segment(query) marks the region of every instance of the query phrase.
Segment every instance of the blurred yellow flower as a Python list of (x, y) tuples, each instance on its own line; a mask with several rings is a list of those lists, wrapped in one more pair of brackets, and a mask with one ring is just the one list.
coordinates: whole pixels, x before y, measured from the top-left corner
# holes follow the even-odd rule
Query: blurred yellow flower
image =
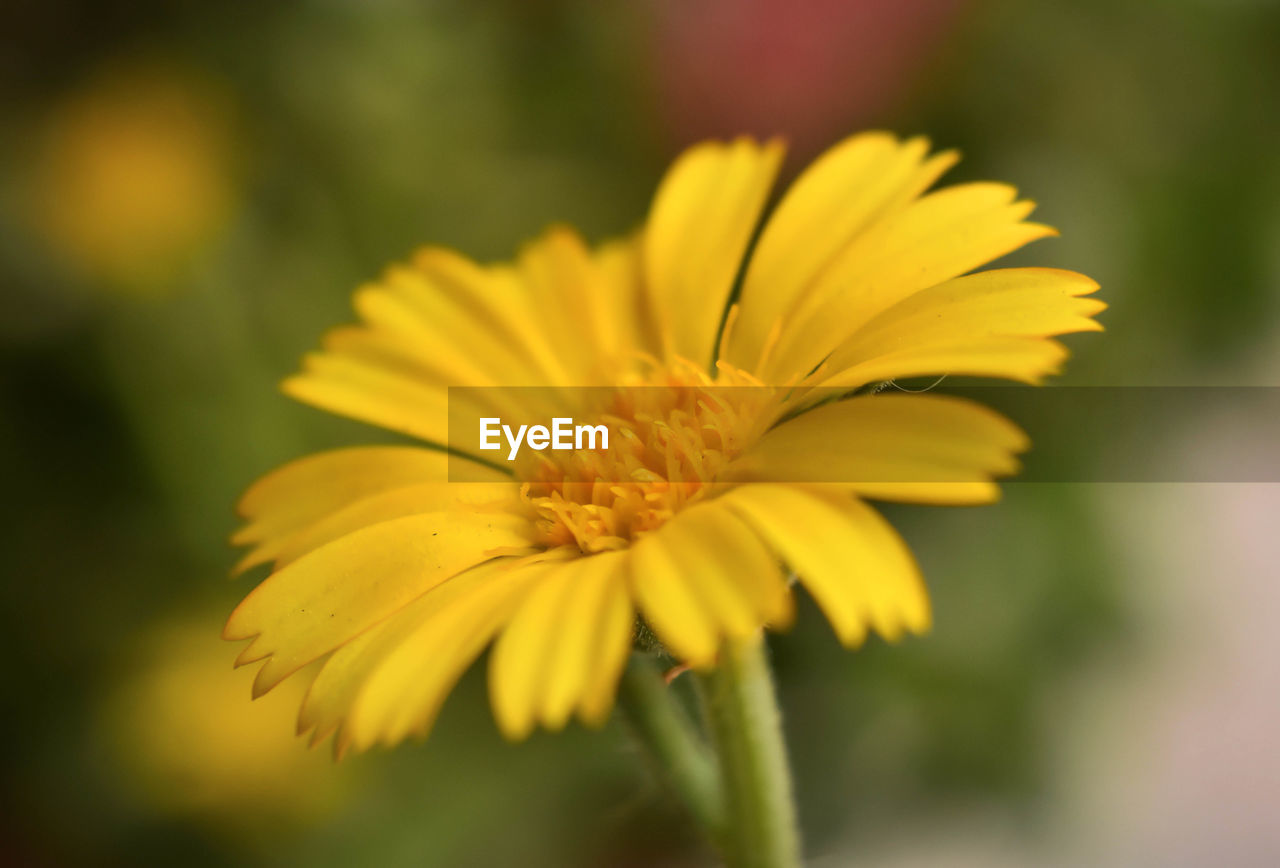
[(310, 819), (337, 806), (346, 774), (336, 773), (329, 758), (307, 750), (294, 739), (296, 706), (305, 691), (305, 679), (266, 702), (248, 702), (244, 677), (229, 666), (222, 645), (210, 637), (206, 621), (193, 619), (166, 623), (144, 638), (141, 649), (149, 662), (128, 674), (109, 698), (106, 721), (118, 756), (136, 795), (159, 812), (222, 817), (261, 818), (270, 823), (289, 818)]
[(231, 615), (224, 636), (252, 641), (238, 662), (264, 661), (254, 687), (261, 694), (313, 660), (326, 659), (301, 708), (300, 726), (318, 741), (336, 731), (338, 752), (425, 735), (454, 681), (490, 643), (489, 680), (494, 713), (504, 734), (519, 739), (538, 724), (557, 729), (573, 715), (593, 725), (609, 714), (638, 613), (674, 656), (697, 668), (712, 667), (725, 639), (747, 639), (792, 617), (791, 571), (817, 601), (843, 642), (855, 646), (871, 628), (890, 640), (930, 625), (929, 600), (903, 540), (863, 498), (947, 504), (987, 503), (999, 495), (992, 478), (1015, 471), (1026, 438), (1011, 423), (977, 404), (943, 396), (865, 394), (832, 403), (817, 398), (897, 377), (950, 373), (1036, 381), (1057, 370), (1067, 353), (1050, 335), (1096, 329), (1095, 282), (1069, 271), (1024, 268), (968, 272), (1053, 230), (1024, 220), (1033, 207), (1003, 183), (971, 183), (924, 193), (957, 158), (950, 152), (929, 156), (927, 141), (873, 133), (851, 137), (825, 154), (791, 185), (748, 253), (782, 158), (781, 145), (744, 140), (698, 145), (679, 158), (658, 189), (646, 225), (632, 237), (591, 249), (571, 229), (556, 227), (525, 247), (513, 264), (479, 265), (444, 249), (428, 248), (354, 295), (362, 325), (336, 329), (284, 389), (296, 399), (438, 444), (448, 441), (447, 386), (659, 386), (620, 394), (610, 411), (619, 430), (608, 450), (538, 458), (531, 483), (476, 464), (476, 483), (448, 482), (444, 453), (411, 446), (353, 448), (306, 457), (263, 478), (240, 501), (246, 524), (233, 541), (254, 546), (240, 567), (271, 562), (274, 570)]
[(48, 242), (91, 280), (115, 289), (139, 292), (163, 291), (187, 262), (212, 239), (229, 217), (234, 196), (229, 110), (225, 97), (214, 85), (193, 73), (158, 67), (104, 71), (58, 105), (45, 122), (30, 193), (34, 222)]

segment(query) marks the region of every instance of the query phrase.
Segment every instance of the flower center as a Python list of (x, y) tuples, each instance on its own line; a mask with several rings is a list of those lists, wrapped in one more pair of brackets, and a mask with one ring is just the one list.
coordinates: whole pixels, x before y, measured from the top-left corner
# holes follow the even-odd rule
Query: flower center
[(656, 529), (682, 509), (704, 498), (723, 468), (761, 435), (769, 422), (770, 393), (751, 375), (722, 363), (714, 380), (693, 364), (681, 361), (638, 378), (637, 383), (606, 390), (591, 390), (594, 417), (609, 427), (609, 448), (563, 452), (529, 452), (523, 472), (522, 498), (532, 512), (539, 542), (549, 547), (576, 545), (585, 553), (625, 548), (641, 534)]

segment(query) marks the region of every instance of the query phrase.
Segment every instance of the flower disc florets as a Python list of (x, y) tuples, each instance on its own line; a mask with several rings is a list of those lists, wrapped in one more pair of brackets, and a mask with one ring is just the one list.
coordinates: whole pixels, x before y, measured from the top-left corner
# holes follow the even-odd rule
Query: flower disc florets
[(721, 362), (714, 380), (694, 364), (682, 361), (668, 367), (649, 366), (653, 372), (637, 378), (636, 384), (607, 390), (589, 390), (597, 406), (591, 413), (611, 430), (608, 448), (560, 453), (532, 452), (522, 472), (522, 498), (533, 512), (539, 541), (550, 547), (574, 545), (586, 553), (627, 548), (640, 534), (657, 529), (681, 509), (706, 497), (720, 472), (762, 434), (771, 422), (772, 392), (751, 375)]

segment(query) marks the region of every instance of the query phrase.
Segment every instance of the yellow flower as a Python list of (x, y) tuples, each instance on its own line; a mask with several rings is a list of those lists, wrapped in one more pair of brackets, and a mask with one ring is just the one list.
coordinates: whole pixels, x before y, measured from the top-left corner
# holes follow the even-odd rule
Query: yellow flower
[(133, 68), (102, 72), (58, 105), (45, 123), (30, 195), (33, 220), (46, 239), (86, 276), (114, 289), (143, 293), (166, 290), (182, 266), (208, 244), (230, 217), (234, 200), (230, 121), (224, 95), (212, 84), (186, 71), (157, 68)]
[(283, 388), (298, 400), (438, 444), (448, 441), (447, 386), (659, 386), (622, 395), (609, 409), (618, 432), (608, 449), (540, 460), (541, 474), (526, 485), (478, 463), (469, 483), (446, 481), (447, 455), (415, 446), (353, 448), (307, 457), (266, 476), (246, 493), (239, 508), (247, 523), (233, 541), (254, 546), (240, 567), (272, 562), (275, 569), (229, 617), (227, 639), (253, 639), (238, 662), (264, 661), (254, 687), (260, 694), (314, 660), (329, 655), (302, 706), (299, 726), (317, 741), (336, 731), (338, 752), (425, 735), (454, 681), (492, 641), (488, 682), (497, 724), (512, 739), (576, 716), (591, 725), (607, 717), (639, 615), (674, 656), (697, 668), (712, 667), (723, 642), (787, 623), (792, 611), (791, 572), (816, 600), (844, 644), (857, 645), (871, 628), (889, 640), (929, 627), (929, 602), (916, 566), (901, 538), (864, 498), (946, 504), (983, 503), (998, 497), (992, 477), (1014, 472), (1026, 439), (1014, 425), (979, 405), (946, 396), (863, 394), (833, 403), (814, 398), (898, 377), (952, 373), (1036, 382), (1057, 370), (1067, 351), (1049, 336), (1096, 329), (1095, 283), (1079, 274), (1046, 268), (970, 271), (1054, 230), (1025, 220), (1033, 206), (1004, 184), (972, 183), (924, 193), (957, 158), (952, 151), (930, 156), (927, 141), (873, 133), (852, 137), (829, 151), (795, 182), (769, 217), (747, 258), (782, 157), (781, 145), (746, 140), (698, 145), (679, 158), (659, 187), (645, 227), (632, 237), (590, 249), (571, 229), (555, 227), (524, 248), (513, 264), (479, 265), (445, 249), (428, 248), (354, 295), (362, 325), (336, 329)]
[(263, 703), (246, 702), (244, 673), (235, 673), (226, 664), (225, 648), (209, 635), (208, 620), (201, 617), (164, 621), (139, 642), (146, 663), (130, 670), (110, 695), (103, 714), (104, 727), (131, 794), (161, 813), (221, 818), (222, 822), (279, 824), (287, 820), (314, 820), (340, 805), (346, 775), (335, 775), (331, 767), (290, 739), (289, 723), (305, 690), (305, 683), (290, 684)]

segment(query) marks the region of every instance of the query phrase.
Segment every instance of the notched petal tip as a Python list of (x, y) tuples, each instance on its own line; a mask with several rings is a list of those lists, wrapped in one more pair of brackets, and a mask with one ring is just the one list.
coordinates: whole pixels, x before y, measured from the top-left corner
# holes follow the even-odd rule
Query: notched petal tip
[[(273, 559), (270, 555), (262, 551), (261, 547), (256, 547), (245, 555), (230, 569), (228, 578), (235, 579), (256, 567), (269, 563)], [(232, 545), (236, 545), (233, 539)]]
[(936, 179), (959, 163), (963, 156), (962, 152), (955, 148), (950, 148), (932, 155), (928, 160), (931, 170), (930, 175)]
[(581, 725), (589, 729), (596, 730), (602, 729), (608, 721), (611, 715), (612, 705), (602, 710), (594, 709), (589, 710), (581, 708), (577, 709), (577, 719)]
[(527, 720), (512, 718), (499, 713), (495, 705), (494, 712), (494, 719), (500, 733), (505, 740), (513, 744), (523, 742), (530, 736), (535, 726), (534, 722), (531, 718)]
[(865, 624), (860, 621), (842, 627), (832, 622), (832, 627), (842, 647), (851, 650), (856, 650), (865, 644), (868, 633)]
[[(251, 642), (243, 648), (234, 660), (233, 668), (238, 668), (264, 660), (270, 656), (271, 652), (260, 648), (259, 635), (254, 635)], [(228, 640), (224, 630), (223, 640)], [(238, 639), (231, 639), (228, 641), (243, 641)]]
[[(277, 386), (280, 393), (295, 400), (305, 401), (305, 394), (307, 378), (306, 374), (294, 374), (280, 381)], [(308, 367), (308, 360), (317, 354), (311, 353), (304, 356), (302, 366), (305, 371)]]
[(333, 758), (335, 762), (339, 762), (343, 760), (351, 748), (351, 740), (350, 736), (346, 734), (346, 729), (344, 726), (335, 737), (333, 743)]
[(255, 677), (252, 687), (252, 698), (256, 700), (267, 693), (284, 681), (293, 671), (286, 668), (282, 675), (280, 667), (273, 667), (276, 657), (268, 655)]
[(789, 141), (784, 135), (776, 134), (771, 136), (758, 146), (765, 156), (773, 162), (774, 168), (784, 159), (789, 148)]
[(907, 623), (907, 629), (913, 634), (918, 636), (923, 635), (931, 631), (933, 627), (933, 618), (931, 604), (926, 596), (923, 610), (918, 616)]
[(784, 585), (784, 592), (765, 615), (764, 627), (772, 632), (780, 633), (789, 631), (795, 624), (796, 611), (794, 594), (789, 585)]
[(250, 639), (258, 640), (261, 630), (245, 623), (245, 615), (244, 610), (247, 596), (232, 611), (222, 629), (221, 638), (230, 641), (238, 641)]
[(420, 270), (429, 272), (459, 269), (469, 272), (473, 276), (477, 273), (482, 271), (483, 267), (458, 251), (442, 245), (434, 244), (427, 244), (415, 248), (410, 256), (410, 262), (412, 266)]
[[(1075, 305), (1075, 311), (1084, 321), (1081, 325), (1079, 331), (1104, 331), (1103, 325), (1094, 318), (1099, 314), (1109, 309), (1109, 305), (1100, 299), (1087, 297), (1083, 293), (1077, 299)], [(1096, 287), (1086, 291), (1090, 293), (1096, 291)]]

